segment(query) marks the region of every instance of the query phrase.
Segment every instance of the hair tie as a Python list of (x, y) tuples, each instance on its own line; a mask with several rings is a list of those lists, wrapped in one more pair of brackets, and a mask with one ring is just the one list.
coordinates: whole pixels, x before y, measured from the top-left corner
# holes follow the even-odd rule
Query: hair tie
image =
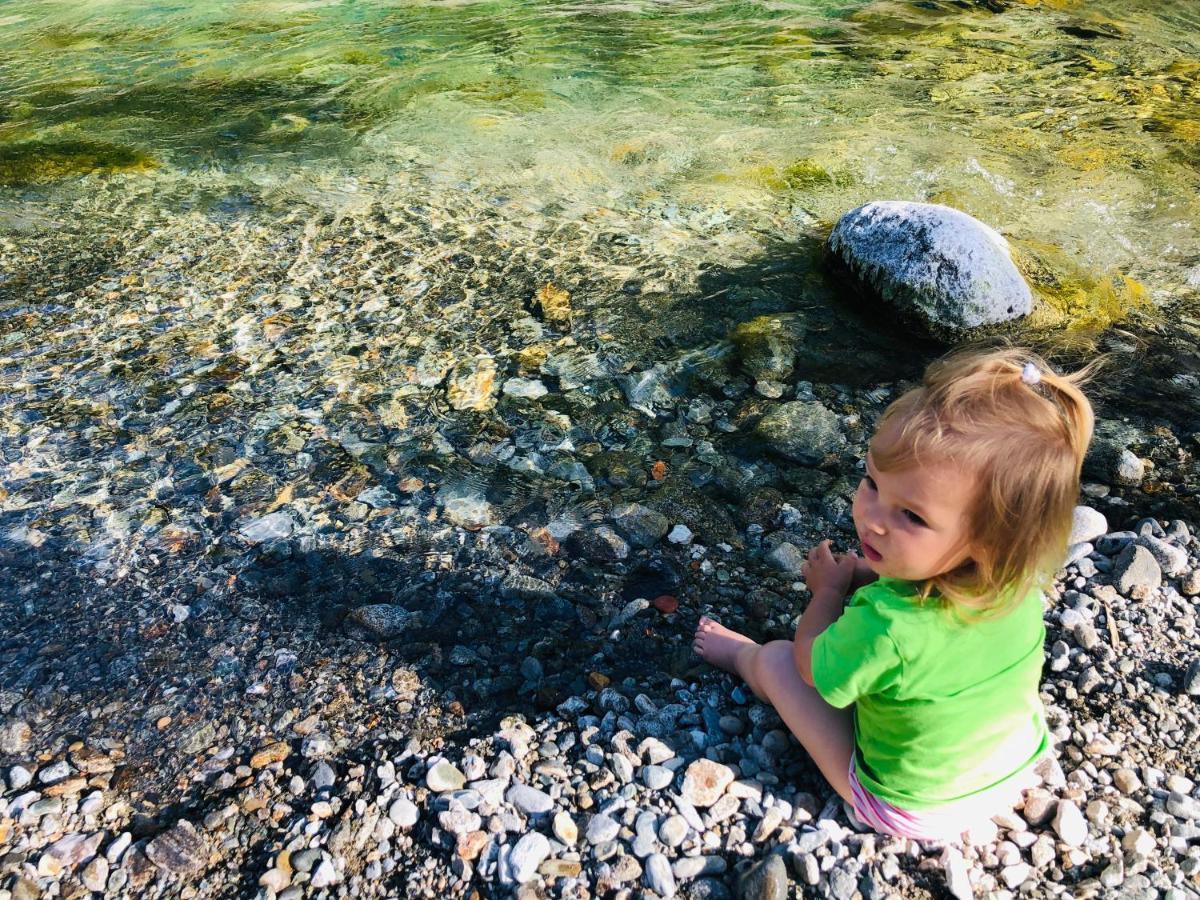
[(1026, 384), (1032, 386), (1036, 386), (1041, 383), (1042, 377), (1040, 370), (1036, 364), (1032, 362), (1027, 362), (1023, 367), (1021, 373), (1021, 380)]

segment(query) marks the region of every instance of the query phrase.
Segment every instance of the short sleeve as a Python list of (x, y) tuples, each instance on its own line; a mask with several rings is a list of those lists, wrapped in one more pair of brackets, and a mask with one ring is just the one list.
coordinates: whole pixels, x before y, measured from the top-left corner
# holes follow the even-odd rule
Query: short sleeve
[(829, 704), (842, 709), (865, 695), (879, 692), (899, 681), (903, 662), (888, 631), (888, 620), (871, 605), (858, 599), (858, 595), (841, 616), (814, 640), (812, 651), (812, 676), (817, 691)]

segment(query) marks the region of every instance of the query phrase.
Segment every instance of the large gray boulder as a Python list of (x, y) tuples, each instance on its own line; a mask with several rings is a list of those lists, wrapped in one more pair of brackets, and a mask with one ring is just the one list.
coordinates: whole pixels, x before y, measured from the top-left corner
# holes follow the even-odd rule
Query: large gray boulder
[(830, 249), (862, 282), (903, 314), (918, 321), (934, 334), (957, 335), (972, 329), (1025, 316), (1032, 310), (1032, 293), (1013, 262), (1006, 240), (991, 228), (959, 210), (940, 205), (900, 201), (872, 201), (845, 214), (834, 227), (829, 240)]

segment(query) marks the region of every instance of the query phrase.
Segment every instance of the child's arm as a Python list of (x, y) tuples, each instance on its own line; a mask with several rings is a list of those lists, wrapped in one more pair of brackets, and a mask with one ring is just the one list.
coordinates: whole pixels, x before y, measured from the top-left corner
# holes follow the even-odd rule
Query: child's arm
[(812, 593), (812, 600), (799, 621), (794, 639), (794, 658), (797, 670), (805, 682), (812, 686), (812, 649), (815, 638), (840, 617), (843, 607), (843, 599), (849, 591), (856, 570), (857, 556), (851, 552), (835, 558), (829, 549), (829, 543), (827, 539), (811, 550), (802, 571)]

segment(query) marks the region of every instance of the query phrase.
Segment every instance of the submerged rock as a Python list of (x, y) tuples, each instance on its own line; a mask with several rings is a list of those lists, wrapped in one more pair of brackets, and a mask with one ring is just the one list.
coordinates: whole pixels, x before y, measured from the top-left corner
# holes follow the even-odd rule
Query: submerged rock
[(1032, 292), (1012, 260), (1007, 242), (998, 232), (959, 210), (941, 205), (900, 201), (874, 201), (848, 212), (838, 221), (829, 238), (829, 249), (873, 291), (904, 314), (919, 321), (934, 334), (952, 334), (1025, 316), (1032, 311)]
[(759, 381), (784, 381), (792, 374), (798, 347), (804, 333), (804, 321), (798, 314), (762, 315), (736, 327), (730, 336), (737, 351), (740, 364), (747, 374)]
[(346, 615), (346, 622), (351, 631), (365, 632), (366, 636), (387, 640), (398, 637), (408, 630), (420, 624), (420, 616), (398, 605), (388, 604), (371, 604), (354, 608)]
[(495, 407), (497, 385), (496, 381), (497, 371), (495, 360), (487, 354), (480, 354), (474, 358), (462, 361), (453, 368), (447, 388), (447, 398), (451, 407), (457, 410), (487, 411)]
[(778, 405), (759, 421), (754, 434), (763, 440), (769, 449), (782, 456), (806, 465), (819, 465), (827, 456), (840, 450), (846, 444), (837, 415), (816, 401), (793, 401)]

